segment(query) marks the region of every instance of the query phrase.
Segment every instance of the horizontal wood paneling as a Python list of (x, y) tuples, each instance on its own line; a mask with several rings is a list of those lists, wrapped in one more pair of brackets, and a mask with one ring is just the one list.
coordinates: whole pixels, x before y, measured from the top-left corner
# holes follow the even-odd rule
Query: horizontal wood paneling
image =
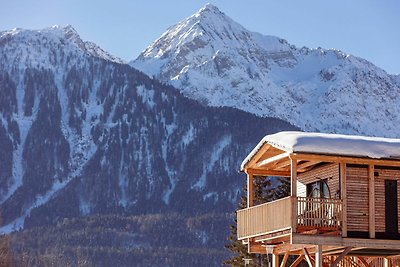
[[(340, 194), (339, 193), (339, 165), (335, 163), (331, 163), (333, 164), (328, 164), (318, 167), (312, 169), (312, 170), (302, 173), (298, 173), (298, 181), (305, 185), (322, 179), (328, 179), (328, 184), (330, 192), (330, 198), (339, 198)], [(305, 187), (302, 188), (298, 186), (298, 192), (302, 193), (297, 195), (302, 197), (306, 196), (304, 191)]]

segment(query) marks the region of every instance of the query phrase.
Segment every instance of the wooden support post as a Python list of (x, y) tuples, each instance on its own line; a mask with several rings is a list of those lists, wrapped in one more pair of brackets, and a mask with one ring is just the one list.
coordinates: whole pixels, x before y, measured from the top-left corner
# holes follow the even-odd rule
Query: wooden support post
[(296, 197), (297, 197), (297, 159), (295, 158), (291, 158), (291, 196)]
[(342, 237), (347, 237), (347, 193), (346, 182), (347, 178), (346, 171), (346, 163), (341, 161), (340, 166), (340, 187), (341, 191), (342, 207), (342, 223), (341, 227), (342, 233)]
[(322, 267), (322, 257), (323, 259), (322, 250), (322, 245), (318, 245), (316, 246), (315, 261), (315, 267)]
[(272, 267), (279, 267), (279, 254), (272, 254)]
[(285, 267), (289, 254), (289, 251), (287, 251), (284, 255), (283, 259), (280, 265), (280, 267)]
[(297, 159), (293, 157), (290, 158), (291, 162), (291, 187), (292, 207), (292, 215), (291, 213), (292, 219), (292, 233), (296, 233), (297, 223), (297, 175)]
[(346, 255), (350, 252), (352, 248), (350, 247), (346, 247), (346, 248), (332, 263), (330, 267), (336, 267), (341, 260), (343, 260)]
[(290, 265), (290, 267), (294, 267), (298, 266), (299, 263), (304, 259), (304, 255), (299, 255), (301, 256), (298, 256), (296, 260)]
[(375, 195), (374, 174), (374, 165), (370, 164), (368, 166), (368, 189), (369, 195), (368, 193), (369, 205), (369, 237), (371, 238), (375, 238)]
[(385, 257), (383, 261), (383, 267), (390, 267), (390, 263), (389, 259)]
[(252, 206), (253, 206), (254, 193), (253, 190), (253, 175), (254, 174), (251, 173), (247, 174), (247, 206), (248, 208)]
[(303, 252), (306, 260), (309, 266), (310, 267), (314, 267), (312, 261), (312, 260), (306, 248), (303, 248)]

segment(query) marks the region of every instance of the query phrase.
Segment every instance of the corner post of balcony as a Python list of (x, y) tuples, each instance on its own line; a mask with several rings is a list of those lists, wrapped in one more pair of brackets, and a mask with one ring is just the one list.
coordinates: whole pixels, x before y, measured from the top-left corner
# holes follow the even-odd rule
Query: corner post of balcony
[(291, 189), (292, 209), (292, 216), (291, 214), (292, 220), (292, 232), (296, 232), (297, 224), (297, 161), (296, 157), (292, 154), (290, 155), (291, 167)]
[(254, 197), (253, 182), (253, 174), (246, 171), (247, 175), (247, 206), (248, 208), (252, 206), (253, 206)]

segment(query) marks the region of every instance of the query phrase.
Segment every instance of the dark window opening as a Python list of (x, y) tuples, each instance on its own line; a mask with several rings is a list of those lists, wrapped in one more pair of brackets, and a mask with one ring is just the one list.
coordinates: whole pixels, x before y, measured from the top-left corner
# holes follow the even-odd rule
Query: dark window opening
[(322, 179), (315, 182), (308, 184), (307, 185), (307, 195), (308, 197), (319, 198), (329, 198), (330, 196), (330, 191), (328, 186), (327, 179)]

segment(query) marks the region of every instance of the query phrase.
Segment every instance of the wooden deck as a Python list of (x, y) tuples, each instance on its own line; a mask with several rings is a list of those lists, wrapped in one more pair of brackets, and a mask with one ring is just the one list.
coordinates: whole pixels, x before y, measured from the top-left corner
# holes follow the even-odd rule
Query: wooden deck
[(292, 233), (308, 233), (311, 231), (317, 231), (322, 233), (333, 232), (340, 235), (342, 216), (342, 203), (340, 199), (313, 198), (299, 197), (288, 197), (274, 201), (244, 209), (237, 211), (238, 236), (238, 240), (260, 236), (280, 237), (275, 233), (288, 233), (284, 230), (291, 230)]

